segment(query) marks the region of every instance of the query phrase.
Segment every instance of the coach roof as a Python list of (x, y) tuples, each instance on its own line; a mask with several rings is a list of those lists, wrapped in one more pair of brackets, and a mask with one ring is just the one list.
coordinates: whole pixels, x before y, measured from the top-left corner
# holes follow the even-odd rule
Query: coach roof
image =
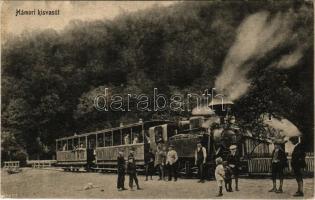
[(117, 130), (128, 128), (132, 128), (133, 127), (138, 126), (152, 122), (163, 122), (167, 123), (168, 122), (172, 122), (168, 120), (152, 120), (150, 121), (140, 122), (124, 125), (123, 127), (119, 127), (109, 128), (97, 131), (90, 132), (76, 135), (69, 136), (61, 138), (56, 139), (56, 141), (60, 141), (63, 140), (76, 138), (83, 137), (95, 134), (110, 132)]

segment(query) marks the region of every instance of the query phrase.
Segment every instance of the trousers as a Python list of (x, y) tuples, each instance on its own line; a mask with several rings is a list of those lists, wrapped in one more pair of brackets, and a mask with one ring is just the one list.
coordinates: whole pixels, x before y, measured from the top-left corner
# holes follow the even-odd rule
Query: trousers
[(130, 173), (129, 176), (129, 187), (132, 188), (133, 188), (133, 182), (134, 180), (137, 186), (138, 188), (139, 186), (139, 185), (136, 173)]
[(120, 188), (124, 188), (125, 177), (125, 173), (123, 172), (118, 172), (117, 185), (118, 190)]
[(204, 180), (204, 166), (203, 162), (198, 162), (200, 163), (197, 163), (198, 168), (198, 172), (199, 178), (200, 180)]
[(170, 165), (169, 163), (168, 166), (168, 180), (172, 180), (172, 178), (173, 176), (176, 181), (177, 179), (177, 167), (175, 162), (174, 164)]

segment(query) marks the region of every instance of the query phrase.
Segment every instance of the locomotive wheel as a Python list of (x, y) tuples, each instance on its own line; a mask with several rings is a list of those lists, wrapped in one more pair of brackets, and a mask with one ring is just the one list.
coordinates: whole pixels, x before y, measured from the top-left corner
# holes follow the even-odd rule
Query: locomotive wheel
[(185, 169), (185, 175), (187, 176), (191, 175), (191, 166), (189, 161), (185, 161), (185, 165), (184, 163)]

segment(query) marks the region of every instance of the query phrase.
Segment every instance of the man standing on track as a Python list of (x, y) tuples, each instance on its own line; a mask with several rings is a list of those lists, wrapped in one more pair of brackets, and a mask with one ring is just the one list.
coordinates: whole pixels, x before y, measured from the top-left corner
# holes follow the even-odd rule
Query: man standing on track
[(197, 144), (197, 148), (195, 152), (195, 164), (198, 168), (199, 179), (201, 179), (198, 182), (204, 183), (204, 168), (206, 161), (207, 156), (206, 149), (202, 146), (201, 142), (198, 142)]

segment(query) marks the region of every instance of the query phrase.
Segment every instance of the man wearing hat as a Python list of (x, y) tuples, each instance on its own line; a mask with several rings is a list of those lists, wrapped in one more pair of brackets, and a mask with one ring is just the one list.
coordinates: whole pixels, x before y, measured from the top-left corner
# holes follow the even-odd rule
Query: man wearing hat
[(176, 163), (178, 159), (178, 157), (177, 153), (174, 149), (174, 145), (170, 145), (169, 148), (169, 150), (167, 154), (166, 164), (168, 168), (168, 180), (171, 181), (173, 176), (174, 176), (174, 181), (177, 181), (177, 168)]
[(198, 182), (204, 183), (204, 166), (206, 162), (207, 155), (206, 148), (203, 147), (200, 141), (199, 143), (198, 141), (197, 145), (197, 149), (195, 151), (195, 164), (198, 168), (198, 172), (200, 180)]
[(233, 173), (235, 181), (235, 191), (239, 191), (238, 185), (238, 181), (239, 171), (241, 168), (240, 158), (239, 154), (237, 150), (237, 146), (236, 145), (232, 145), (229, 147), (230, 151), (227, 157), (227, 161)]
[(293, 145), (295, 145), (294, 149), (292, 153), (291, 165), (294, 172), (295, 177), (298, 185), (298, 189), (296, 193), (292, 196), (304, 196), (303, 189), (303, 183), (302, 168), (305, 168), (306, 166), (305, 158), (306, 156), (304, 146), (301, 141), (300, 143), (300, 138), (298, 137), (294, 137), (290, 138), (290, 142), (291, 141)]
[(117, 183), (117, 188), (119, 191), (126, 190), (125, 186), (124, 188), (125, 176), (125, 162), (124, 155), (122, 151), (120, 151), (118, 152), (117, 163), (118, 176)]
[(135, 150), (133, 149), (131, 149), (129, 154), (128, 159), (127, 171), (129, 175), (129, 186), (131, 191), (133, 191), (133, 180), (134, 180), (137, 186), (137, 189), (140, 190), (141, 188), (139, 187), (138, 178), (137, 180), (136, 165), (134, 153)]
[[(272, 174), (273, 188), (270, 190), (268, 191), (271, 192), (281, 193), (283, 192), (282, 188), (283, 184), (283, 172), (284, 168), (288, 166), (287, 159), (284, 148), (284, 143), (286, 142), (282, 139), (274, 139), (273, 144), (274, 142), (274, 149), (272, 153), (272, 161), (271, 159), (272, 165)], [(279, 177), (280, 181), (280, 185), (278, 191), (276, 185), (276, 180), (277, 176)]]

